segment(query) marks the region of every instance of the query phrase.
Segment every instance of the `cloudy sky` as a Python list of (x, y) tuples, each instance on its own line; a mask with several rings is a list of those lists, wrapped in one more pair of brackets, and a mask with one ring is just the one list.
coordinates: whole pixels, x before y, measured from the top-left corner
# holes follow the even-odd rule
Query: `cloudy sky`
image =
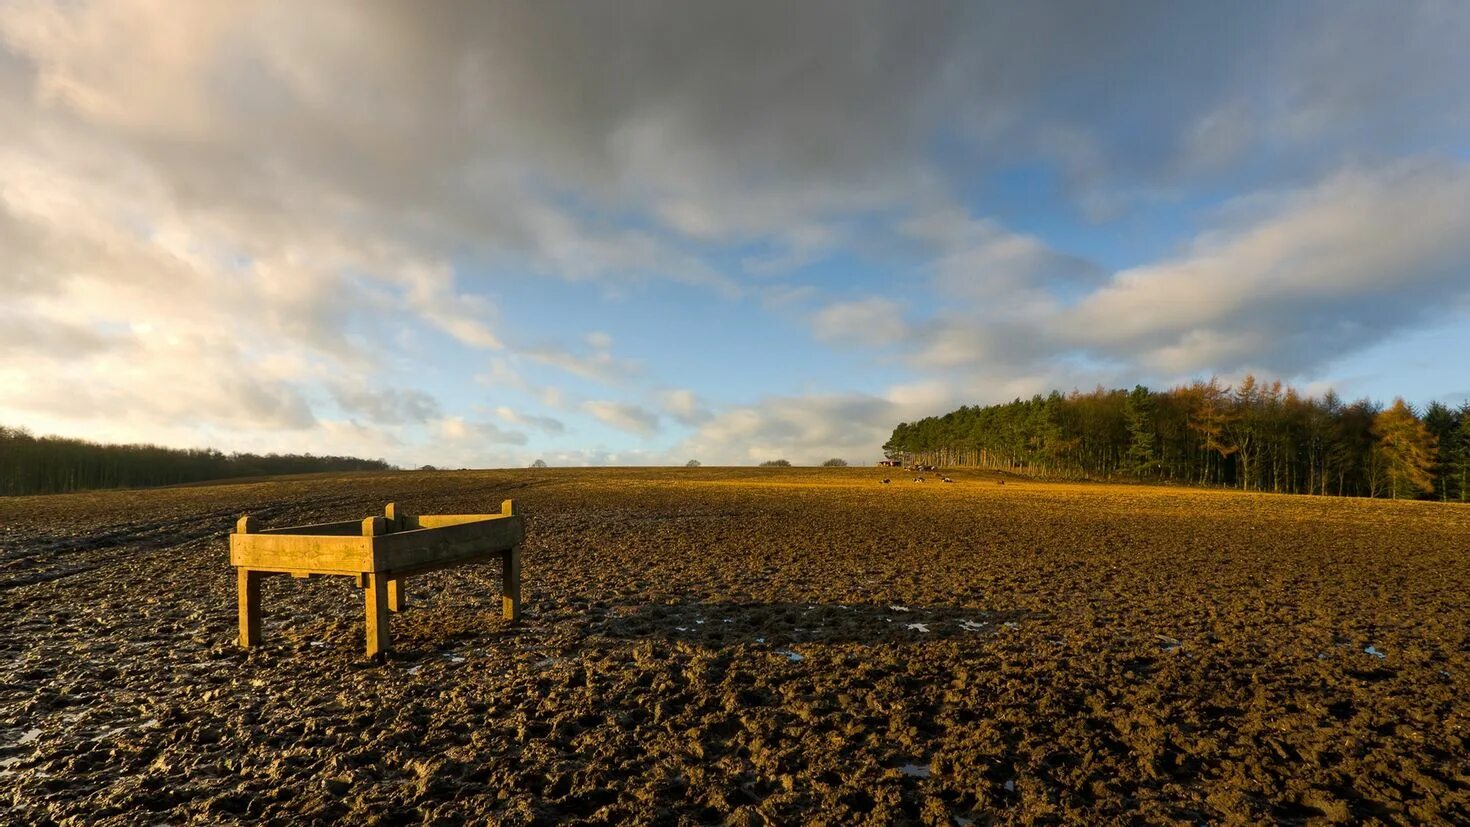
[(552, 464), (873, 460), (895, 421), (1039, 391), (1259, 374), (1348, 395), (1463, 402), (1470, 390), (1470, 3), (1093, 3), (185, 3), (162, 0), (0, 3), (0, 423), (95, 440), (362, 455), (408, 465), (520, 466), (542, 456)]

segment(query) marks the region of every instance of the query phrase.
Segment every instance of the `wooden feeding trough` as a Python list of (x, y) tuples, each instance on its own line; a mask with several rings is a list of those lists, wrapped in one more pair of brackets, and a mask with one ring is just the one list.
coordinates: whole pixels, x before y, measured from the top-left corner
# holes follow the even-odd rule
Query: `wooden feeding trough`
[(230, 539), (231, 564), (237, 568), (240, 635), (239, 644), (247, 649), (261, 642), (260, 582), (271, 574), (288, 574), (300, 578), (322, 575), (351, 575), (365, 592), (366, 616), (366, 651), (371, 658), (392, 648), (387, 614), (404, 610), (406, 603), (405, 581), (408, 576), (498, 557), (502, 562), (502, 598), (504, 619), (519, 621), (521, 563), (520, 544), (524, 536), (523, 518), (515, 513), (513, 500), (504, 500), (499, 513), (456, 515), (399, 515), (393, 503), (386, 506), (385, 515), (361, 520), (267, 529), (259, 528), (257, 519), (248, 515), (241, 517)]

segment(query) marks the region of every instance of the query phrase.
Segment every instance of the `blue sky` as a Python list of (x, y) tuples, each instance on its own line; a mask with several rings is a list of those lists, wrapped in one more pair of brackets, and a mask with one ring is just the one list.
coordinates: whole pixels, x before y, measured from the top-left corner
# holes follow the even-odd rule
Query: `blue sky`
[(342, 453), (456, 467), (568, 464), (872, 460), (895, 422), (1048, 390), (1262, 376), (1347, 396), (1463, 403), (1470, 393), (1470, 113), (1470, 7), (1458, 2), (1169, 4), (641, 3), (607, 4), (189, 4), (127, 2), (0, 5), (0, 285), (0, 422), (70, 436), (240, 450)]

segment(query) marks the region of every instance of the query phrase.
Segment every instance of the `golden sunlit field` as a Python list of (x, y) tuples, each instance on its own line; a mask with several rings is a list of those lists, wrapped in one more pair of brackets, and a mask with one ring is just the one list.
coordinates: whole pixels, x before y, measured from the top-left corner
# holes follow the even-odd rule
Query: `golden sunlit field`
[[(1450, 822), (1470, 820), (1470, 507), (1444, 504), (1260, 495), (1152, 487), (1048, 484), (956, 471), (954, 485), (884, 469), (704, 469), (382, 473), (0, 500), (0, 821), (18, 823), (587, 823), (869, 824)], [(394, 500), (411, 513), (473, 513), (510, 496), (526, 516), (524, 623), (503, 623), (496, 566), (448, 570), (410, 581), (410, 609), (393, 619), (396, 651), (383, 666), (363, 658), (363, 596), (348, 578), (265, 582), (265, 646), (247, 655), (236, 647), (236, 599), (225, 534), (244, 511), (273, 526), (364, 517)]]

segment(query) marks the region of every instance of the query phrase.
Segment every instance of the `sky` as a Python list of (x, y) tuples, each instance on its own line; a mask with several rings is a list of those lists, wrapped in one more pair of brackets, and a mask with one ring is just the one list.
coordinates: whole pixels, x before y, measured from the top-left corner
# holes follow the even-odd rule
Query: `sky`
[(0, 424), (100, 441), (377, 457), (402, 466), (487, 467), (549, 465), (875, 461), (896, 422), (1048, 391), (1260, 376), (1353, 398), (1470, 401), (1470, 4), (1462, 2), (1126, 3), (748, 2), (492, 3), (0, 2)]

